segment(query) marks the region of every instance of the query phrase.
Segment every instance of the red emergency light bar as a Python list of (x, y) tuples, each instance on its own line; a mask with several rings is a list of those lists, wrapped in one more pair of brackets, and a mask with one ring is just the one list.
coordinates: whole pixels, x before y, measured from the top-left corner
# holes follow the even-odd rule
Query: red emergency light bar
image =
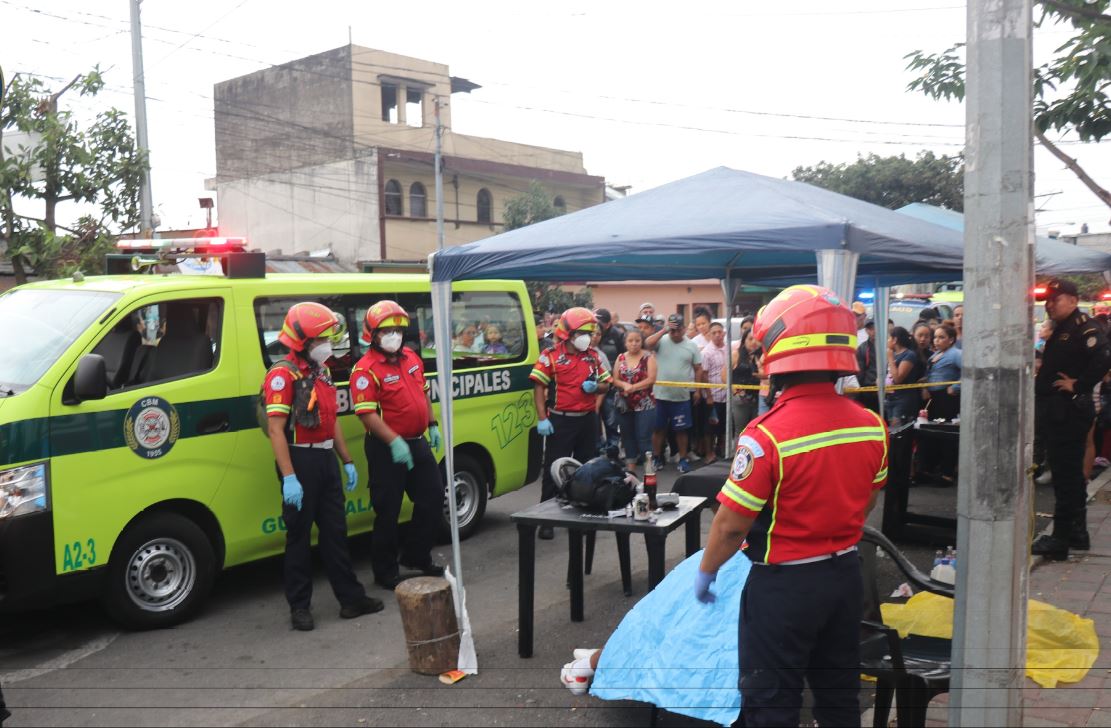
[(1111, 301), (1111, 291), (1105, 291), (1100, 294), (1099, 299), (1101, 301)]
[(123, 240), (118, 241), (117, 248), (124, 251), (133, 252), (158, 252), (162, 253), (177, 252), (205, 253), (210, 252), (233, 252), (245, 250), (247, 245), (246, 237), (200, 237), (198, 238), (163, 238), (157, 239)]
[(1038, 285), (1034, 287), (1032, 292), (1036, 301), (1044, 301), (1046, 297), (1047, 289), (1046, 285)]

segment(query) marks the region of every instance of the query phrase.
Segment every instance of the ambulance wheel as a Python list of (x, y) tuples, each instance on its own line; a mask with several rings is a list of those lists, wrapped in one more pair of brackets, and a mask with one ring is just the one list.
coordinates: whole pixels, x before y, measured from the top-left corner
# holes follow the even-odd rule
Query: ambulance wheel
[[(459, 519), (460, 539), (466, 539), (477, 531), (486, 509), (488, 497), (488, 476), (478, 461), (464, 453), (457, 453), (454, 459), (457, 515)], [(445, 517), (445, 533), (441, 541), (450, 542), (450, 513), (447, 499), (450, 495), (450, 489), (445, 487), (444, 513)]]
[(215, 557), (212, 545), (203, 531), (192, 521), (176, 513), (158, 512), (142, 518), (127, 529), (115, 546), (108, 568), (108, 581), (102, 601), (111, 616), (126, 627), (137, 629), (151, 629), (171, 626), (189, 619), (198, 609), (212, 586), (215, 575)]

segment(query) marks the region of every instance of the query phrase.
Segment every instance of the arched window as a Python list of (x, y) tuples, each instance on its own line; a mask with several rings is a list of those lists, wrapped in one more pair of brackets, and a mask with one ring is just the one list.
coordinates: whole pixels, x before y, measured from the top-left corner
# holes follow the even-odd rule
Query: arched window
[(401, 185), (397, 180), (391, 179), (386, 183), (384, 195), (385, 199), (385, 214), (390, 215), (399, 216), (403, 214), (403, 198)]
[(476, 215), (477, 222), (488, 224), (492, 223), (492, 195), (487, 189), (483, 188), (478, 191), (476, 200), (477, 216)]
[(419, 182), (414, 182), (410, 187), (410, 216), (422, 218), (427, 217), (427, 196), (425, 186)]
[(566, 204), (564, 198), (561, 196), (556, 196), (553, 201), (553, 205), (556, 210), (559, 214), (566, 214)]

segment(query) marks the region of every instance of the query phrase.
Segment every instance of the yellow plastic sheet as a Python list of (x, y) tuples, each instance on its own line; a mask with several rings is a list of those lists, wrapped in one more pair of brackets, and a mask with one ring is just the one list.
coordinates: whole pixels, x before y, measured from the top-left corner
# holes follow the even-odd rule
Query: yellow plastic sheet
[[(1093, 621), (1037, 600), (1029, 600), (1028, 610), (1026, 675), (1042, 687), (1053, 688), (1060, 682), (1073, 683), (1082, 681), (1099, 655), (1099, 642)], [(926, 592), (920, 592), (912, 597), (904, 604), (881, 604), (881, 611), (885, 624), (897, 630), (902, 638), (911, 633), (929, 637), (952, 639), (953, 611), (953, 599)]]

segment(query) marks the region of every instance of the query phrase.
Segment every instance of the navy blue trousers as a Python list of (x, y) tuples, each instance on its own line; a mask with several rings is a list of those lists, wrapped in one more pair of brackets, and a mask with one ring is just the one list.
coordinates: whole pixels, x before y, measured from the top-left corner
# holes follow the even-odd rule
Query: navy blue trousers
[(859, 695), (860, 631), (863, 592), (860, 561), (856, 551), (827, 560), (795, 566), (772, 566), (754, 565), (742, 593), (739, 626), (739, 686), (742, 697), (742, 717), (744, 726), (799, 726), (804, 679), (814, 695), (813, 718), (822, 726), (860, 725)]

